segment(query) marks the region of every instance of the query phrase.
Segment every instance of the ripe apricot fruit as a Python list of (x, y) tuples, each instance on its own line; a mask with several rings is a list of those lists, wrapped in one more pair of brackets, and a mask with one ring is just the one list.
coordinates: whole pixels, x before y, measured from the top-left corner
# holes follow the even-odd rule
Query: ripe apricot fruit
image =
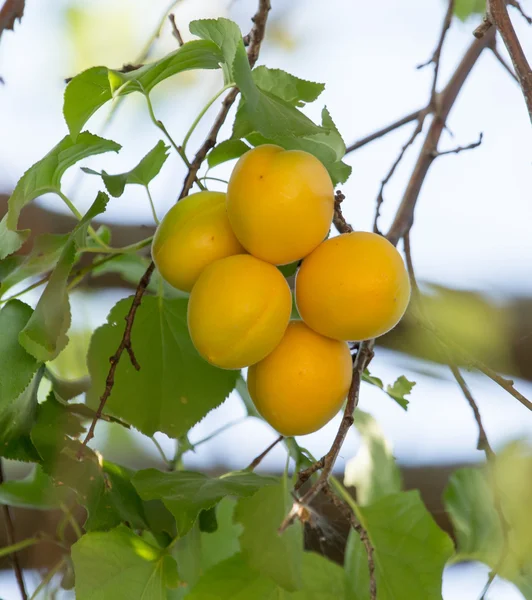
[(157, 229), (152, 246), (152, 258), (163, 278), (175, 288), (189, 292), (204, 268), (215, 260), (245, 252), (232, 230), (227, 215), (224, 193), (218, 192), (202, 191), (184, 198), (169, 210)]
[(400, 254), (390, 242), (378, 234), (365, 232), (353, 232), (326, 240), (303, 261), (296, 278), (296, 303), (301, 316), (308, 326), (323, 335), (339, 340), (360, 341), (380, 336), (394, 327), (405, 313), (410, 297), (410, 286), (408, 274)]
[(261, 360), (275, 348), (282, 338), (289, 321), (292, 305), (290, 288), (279, 270), (272, 265), (249, 255), (236, 255), (216, 261), (204, 269), (191, 292), (188, 308), (188, 327), (194, 345), (200, 354), (211, 364), (227, 369), (237, 369), (249, 366)]
[(283, 435), (288, 436), (309, 434), (323, 427), (339, 410), (348, 393), (352, 376), (352, 362), (348, 344), (322, 336), (311, 329), (301, 321), (291, 321), (281, 342), (268, 356), (248, 369), (247, 383), (249, 392), (257, 409), (267, 422)]
[(229, 180), (227, 195), (227, 207), (229, 219), (236, 236), (248, 252), (261, 259), (276, 265), (287, 264), (300, 259), (307, 255), (325, 239), (331, 225), (334, 207), (334, 190), (329, 174), (320, 161), (309, 153), (297, 150), (286, 151), (277, 145), (266, 144), (246, 152), (238, 161)]

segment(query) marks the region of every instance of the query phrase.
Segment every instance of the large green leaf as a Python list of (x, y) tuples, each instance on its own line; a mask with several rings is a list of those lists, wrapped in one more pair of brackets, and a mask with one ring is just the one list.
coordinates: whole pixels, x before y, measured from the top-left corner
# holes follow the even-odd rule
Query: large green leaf
[(344, 485), (356, 487), (357, 493), (357, 500), (361, 506), (371, 504), (387, 495), (394, 494), (401, 491), (401, 476), (393, 455), (391, 446), (379, 425), (371, 415), (358, 409), (356, 409), (354, 424), (361, 436), (361, 445), (355, 457), (347, 462), (345, 470)]
[[(532, 600), (532, 543), (530, 519), (530, 505), (532, 458), (530, 448), (521, 443), (514, 443), (499, 452), (494, 465), (484, 469), (460, 469), (453, 474), (444, 495), (444, 503), (455, 530), (457, 546), (454, 562), (474, 560), (481, 561), (517, 586), (527, 600)], [(506, 534), (504, 534), (498, 509), (502, 510), (505, 521)]]
[(0, 260), (18, 249), (29, 235), (29, 230), (17, 231), (18, 221), (21, 210), (30, 201), (46, 193), (59, 191), (62, 177), (67, 169), (86, 157), (110, 151), (117, 151), (122, 147), (114, 141), (104, 139), (84, 131), (74, 143), (69, 135), (64, 138), (42, 159), (27, 170), (18, 182), (8, 202), (8, 211), (0, 223)]
[(12, 287), (27, 278), (43, 274), (51, 270), (56, 264), (64, 245), (68, 238), (68, 234), (50, 234), (46, 233), (36, 237), (31, 252), (25, 256), (23, 260), (0, 281), (0, 296)]
[(151, 151), (147, 153), (135, 167), (127, 172), (119, 174), (111, 175), (103, 171), (100, 173), (91, 169), (85, 168), (81, 169), (87, 173), (101, 176), (109, 194), (114, 197), (119, 197), (123, 194), (126, 184), (135, 184), (147, 187), (151, 180), (158, 175), (168, 156), (169, 147), (163, 141), (159, 141)]
[(8, 481), (0, 485), (0, 504), (10, 505), (15, 507), (48, 510), (59, 508), (68, 498), (69, 494), (69, 490), (55, 486), (49, 476), (45, 474), (40, 466), (36, 465), (30, 474), (21, 480), (14, 480)]
[(220, 500), (226, 496), (246, 497), (252, 495), (262, 487), (275, 484), (277, 480), (273, 478), (260, 476), (250, 472), (237, 473), (229, 474), (219, 478), (212, 478), (198, 472), (181, 471), (171, 472), (162, 472), (155, 469), (148, 469), (137, 472), (131, 481), (143, 500), (161, 499), (176, 519), (177, 529), (180, 536), (186, 534), (192, 527), (201, 511), (216, 505)]
[(207, 156), (209, 169), (228, 161), (238, 158), (251, 148), (241, 140), (233, 139), (229, 140), (226, 140), (218, 144)]
[(271, 69), (265, 66), (258, 66), (252, 72), (253, 79), (258, 87), (267, 92), (270, 92), (287, 102), (295, 106), (302, 106), (306, 103), (315, 101), (325, 88), (325, 84), (313, 82), (301, 79), (282, 70), (278, 69)]
[[(187, 301), (181, 298), (167, 299), (146, 296), (138, 310), (132, 332), (132, 345), (141, 368), (137, 372), (125, 355), (119, 364), (115, 376), (115, 384), (106, 406), (108, 412), (125, 420), (147, 435), (160, 430), (173, 437), (181, 436), (226, 398), (235, 386), (237, 372), (219, 369), (210, 365), (199, 356), (190, 339), (187, 324)], [(93, 385), (88, 394), (89, 404), (96, 405), (104, 389), (109, 367), (108, 357), (115, 352), (123, 335), (124, 319), (131, 305), (132, 298), (119, 302), (110, 312), (107, 324), (96, 330), (93, 336), (88, 357), (88, 363)]]
[(74, 77), (67, 86), (65, 92), (63, 110), (64, 116), (72, 138), (76, 139), (80, 131), (88, 120), (96, 111), (113, 97), (123, 96), (135, 91), (141, 91), (147, 94), (159, 83), (176, 74), (187, 70), (198, 69), (217, 69), (224, 58), (215, 44), (209, 41), (192, 41), (184, 44), (181, 48), (159, 60), (127, 73), (122, 73), (103, 67), (94, 67), (87, 70)]
[(236, 554), (240, 551), (239, 537), (242, 531), (242, 526), (233, 521), (233, 517), (235, 508), (235, 500), (229, 497), (225, 497), (216, 505), (216, 514), (218, 526), (216, 531), (208, 533), (203, 532), (200, 534), (201, 546), (201, 564), (202, 572), (205, 572), (215, 565)]
[(280, 524), (292, 505), (293, 499), (282, 484), (262, 488), (252, 497), (239, 500), (234, 517), (235, 521), (243, 525), (243, 530), (240, 540), (243, 555), (251, 567), (263, 575), (272, 579), (279, 585), (289, 591), (294, 591), (302, 587), (303, 536), (302, 525), (297, 521), (280, 536), (278, 530)]
[[(453, 552), (453, 545), (449, 537), (438, 527), (422, 502), (417, 490), (386, 496), (373, 504), (368, 506), (358, 508), (358, 515), (368, 534), (374, 550), (375, 573), (379, 600), (442, 600), (441, 589), (443, 568)], [(357, 544), (357, 553), (349, 552), (353, 562), (346, 565), (348, 582), (355, 579), (353, 572), (360, 573), (361, 560), (367, 559), (363, 545)], [(358, 588), (355, 596), (352, 590), (348, 590), (348, 597), (358, 600), (365, 600), (369, 598), (369, 589), (365, 596)]]
[(368, 561), (368, 557), (364, 546), (357, 532), (352, 528), (349, 533), (345, 550), (344, 561), (345, 567), (344, 571), (345, 587), (345, 600), (370, 600), (370, 582)]
[(0, 312), (0, 422), (3, 421), (3, 412), (24, 390), (30, 383), (39, 366), (39, 362), (19, 344), (18, 337), (21, 330), (25, 327), (33, 312), (31, 308), (19, 300), (12, 300), (5, 305)]
[(271, 579), (261, 574), (250, 566), (241, 554), (237, 554), (213, 567), (199, 581), (186, 598), (192, 600), (343, 600), (345, 596), (345, 586), (342, 568), (323, 557), (311, 552), (305, 552), (303, 556), (302, 575), (302, 589), (291, 593), (280, 587)]
[(54, 359), (66, 345), (68, 341), (66, 333), (70, 325), (71, 318), (67, 287), (68, 278), (76, 258), (76, 253), (80, 240), (84, 240), (87, 227), (93, 218), (104, 211), (109, 199), (106, 194), (99, 192), (95, 201), (84, 216), (72, 231), (63, 249), (55, 267), (31, 317), (19, 335), (20, 344), (31, 354), (41, 361), (48, 361)]
[(174, 587), (178, 582), (177, 569), (174, 559), (162, 550), (151, 545), (124, 526), (120, 526), (108, 532), (95, 532), (86, 534), (72, 546), (72, 557), (75, 573), (75, 587), (77, 600), (107, 600), (111, 598), (134, 600), (166, 600), (166, 586)]

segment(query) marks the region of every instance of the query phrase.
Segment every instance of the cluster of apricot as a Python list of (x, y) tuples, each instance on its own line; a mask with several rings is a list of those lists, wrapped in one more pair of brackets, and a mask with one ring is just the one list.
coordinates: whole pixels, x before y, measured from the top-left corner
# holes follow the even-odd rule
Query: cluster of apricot
[[(258, 410), (271, 425), (283, 435), (302, 435), (318, 430), (337, 413), (347, 396), (352, 376), (352, 361), (347, 341), (361, 341), (384, 334), (396, 325), (406, 310), (410, 294), (409, 280), (400, 253), (383, 237), (374, 233), (354, 232), (327, 239), (334, 212), (334, 191), (328, 172), (318, 159), (304, 151), (286, 151), (276, 145), (263, 145), (249, 151), (238, 160), (229, 181), (227, 193), (203, 191), (181, 200), (167, 214), (156, 232), (152, 250), (153, 259), (163, 278), (174, 287), (189, 292), (188, 325), (192, 341), (202, 357), (212, 364), (225, 369), (249, 368), (247, 379), (249, 392)], [(277, 267), (302, 260), (295, 283), (296, 304), (302, 320), (291, 321), (292, 295), (288, 282)]]

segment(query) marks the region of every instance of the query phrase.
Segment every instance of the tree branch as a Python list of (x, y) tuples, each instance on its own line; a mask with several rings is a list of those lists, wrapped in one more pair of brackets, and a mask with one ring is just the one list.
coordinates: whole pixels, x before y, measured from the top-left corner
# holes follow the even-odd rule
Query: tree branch
[(475, 40), (468, 49), (447, 85), (439, 95), (438, 100), (439, 109), (431, 123), (417, 161), (398, 210), (388, 233), (387, 237), (395, 246), (412, 226), (415, 208), (423, 183), (433, 161), (435, 152), (447, 118), (464, 83), (483, 50), (493, 42), (495, 31), (491, 29), (483, 38)]
[(367, 136), (352, 144), (346, 148), (346, 154), (350, 153), (379, 138), (384, 136), (393, 131), (415, 120), (419, 120), (422, 114), (427, 112), (427, 108), (423, 108), (415, 111), (385, 127)]
[(512, 68), (505, 59), (500, 53), (495, 43), (494, 43), (492, 47), (490, 48), (494, 55), (498, 61), (513, 79), (519, 84), (519, 81), (515, 73)]
[[(18, 558), (17, 552), (13, 552), (10, 556), (17, 582), (22, 599), (25, 600), (28, 598), (23, 577), (23, 573)], [(6, 505), (2, 505), (2, 509), (4, 517), (7, 541), (9, 546), (13, 546), (16, 542), (15, 530), (9, 507)], [(0, 458), (0, 486), (4, 481), (4, 475), (2, 461)]]
[[(222, 106), (210, 131), (206, 139), (191, 162), (179, 199), (187, 196), (196, 178), (198, 172), (208, 152), (215, 146), (218, 134), (222, 126), (226, 119), (230, 109), (237, 97), (239, 92), (238, 88), (232, 88), (222, 102)], [(254, 24), (249, 36), (248, 59), (252, 69), (258, 57), (265, 30), (268, 14), (271, 8), (270, 0), (259, 0), (259, 7), (257, 12), (252, 19)]]
[[(487, 6), (488, 10), (488, 17), (499, 32), (505, 44), (511, 59), (525, 99), (531, 121), (532, 121), (532, 71), (526, 57), (518, 38), (508, 13), (507, 4), (506, 0), (488, 0)], [(519, 3), (517, 2), (512, 4), (520, 8)]]
[(474, 149), (481, 145), (483, 138), (483, 133), (479, 133), (479, 139), (475, 142), (471, 143), (465, 146), (458, 146), (452, 149), (444, 151), (434, 151), (434, 158), (441, 156), (452, 154), (458, 154), (464, 151)]
[(176, 40), (177, 40), (179, 47), (183, 46), (184, 42), (176, 23), (175, 16), (172, 12), (168, 16), (168, 18), (171, 24), (172, 29), (172, 33)]
[(253, 460), (245, 470), (246, 471), (253, 471), (262, 461), (273, 448), (280, 442), (285, 438), (281, 435), (272, 443), (260, 454)]
[(352, 226), (346, 221), (343, 215), (341, 208), (341, 204), (345, 198), (344, 194), (339, 190), (335, 191), (334, 206), (333, 223), (340, 234), (353, 232)]

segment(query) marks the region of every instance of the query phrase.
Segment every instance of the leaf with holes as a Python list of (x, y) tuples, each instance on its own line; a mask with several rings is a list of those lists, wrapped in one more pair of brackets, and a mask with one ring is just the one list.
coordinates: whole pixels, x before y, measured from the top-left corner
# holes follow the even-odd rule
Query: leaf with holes
[(67, 169), (83, 159), (93, 155), (111, 151), (119, 152), (121, 146), (113, 141), (101, 138), (87, 132), (84, 132), (78, 136), (77, 141), (73, 142), (70, 136), (66, 136), (42, 159), (27, 170), (18, 182), (8, 202), (8, 211), (0, 223), (0, 260), (18, 249), (29, 235), (29, 230), (17, 230), (19, 215), (25, 205), (36, 198), (46, 193), (59, 191), (62, 177)]
[(201, 473), (188, 471), (179, 471), (167, 473), (161, 472), (154, 469), (148, 469), (137, 472), (132, 481), (138, 492), (143, 500), (161, 499), (176, 519), (178, 533), (182, 536), (190, 530), (197, 518), (200, 511), (215, 506), (220, 500), (226, 496), (246, 497), (255, 494), (261, 487), (273, 485), (278, 481), (274, 478), (260, 476), (250, 472), (232, 473), (219, 478), (211, 478)]
[[(161, 431), (173, 437), (179, 437), (185, 433), (211, 410), (220, 405), (234, 388), (238, 372), (219, 369), (210, 365), (199, 356), (190, 339), (187, 324), (187, 299), (169, 299), (146, 296), (138, 310), (132, 332), (132, 346), (141, 369), (136, 371), (125, 354), (116, 369), (115, 384), (106, 406), (106, 411), (126, 421), (147, 435)], [(96, 406), (105, 388), (105, 382), (109, 369), (108, 357), (115, 352), (123, 335), (124, 320), (132, 302), (131, 298), (121, 301), (112, 309), (106, 324), (95, 331), (89, 351), (88, 362), (93, 384), (88, 394), (89, 404)]]
[(166, 586), (175, 587), (178, 582), (177, 567), (175, 561), (162, 549), (151, 545), (124, 526), (122, 525), (110, 531), (87, 533), (71, 547), (75, 573), (75, 587), (77, 600), (107, 600), (111, 598), (126, 598), (130, 600), (166, 600)]
[(169, 146), (165, 145), (163, 141), (159, 141), (153, 149), (145, 155), (137, 165), (129, 171), (121, 174), (110, 175), (104, 171), (100, 173), (91, 169), (85, 168), (81, 168), (85, 173), (97, 175), (101, 176), (109, 194), (114, 197), (121, 197), (127, 184), (135, 184), (147, 187), (153, 178), (157, 176), (168, 157)]

